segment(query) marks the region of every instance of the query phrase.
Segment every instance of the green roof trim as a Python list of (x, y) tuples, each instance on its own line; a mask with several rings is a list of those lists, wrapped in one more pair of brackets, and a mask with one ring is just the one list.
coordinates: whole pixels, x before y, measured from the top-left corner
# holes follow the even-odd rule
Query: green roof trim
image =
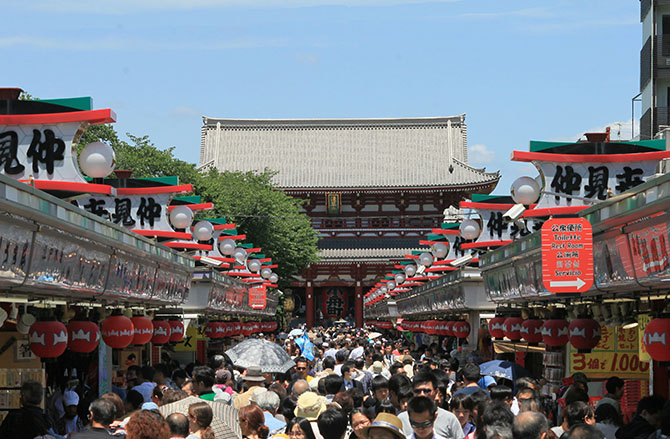
[[(222, 217), (218, 217), (220, 218), (206, 218), (201, 220), (206, 221), (207, 221), (213, 224), (221, 225), (226, 224), (227, 224), (226, 218)], [(221, 232), (228, 232), (231, 230), (224, 230)], [(188, 197), (183, 197), (186, 198)]]
[(446, 239), (445, 235), (439, 234), (430, 234), (427, 236), (427, 240), (430, 241), (446, 241)]
[(420, 255), (426, 252), (427, 251), (419, 250), (415, 250), (410, 254), (415, 255)]
[(249, 257), (257, 259), (264, 259), (265, 257), (265, 255), (260, 253), (255, 253), (249, 256)]
[(92, 97), (76, 97), (74, 98), (68, 98), (46, 99), (35, 99), (38, 101), (58, 105), (67, 107), (82, 111), (89, 111), (93, 109), (92, 102)]
[(476, 194), (472, 194), (471, 198), (472, 202), (490, 202), (496, 200), (494, 199), (503, 198), (508, 198), (511, 196), (507, 195), (492, 195)]
[(414, 261), (400, 261), (399, 265), (407, 265), (414, 264)]
[(268, 262), (263, 262), (262, 265), (273, 265), (273, 262), (271, 261), (266, 261)]
[[(192, 195), (194, 196), (177, 196), (173, 197), (173, 200), (181, 201), (185, 203), (194, 204), (199, 204), (201, 201), (201, 197), (197, 195)], [(210, 221), (211, 223), (211, 220), (207, 220)]]
[(460, 227), (460, 223), (448, 223), (444, 222), (441, 224), (441, 228), (444, 229), (455, 229)]
[(166, 185), (173, 186), (179, 185), (179, 180), (178, 176), (166, 176), (165, 177), (161, 177), (139, 178), (135, 178), (138, 180), (152, 181), (154, 182), (161, 183)]
[(226, 230), (222, 230), (221, 233), (221, 235), (235, 236), (238, 235), (238, 232), (236, 228), (234, 229)]
[[(537, 141), (530, 141), (530, 152), (541, 152), (545, 150), (563, 146), (579, 145), (581, 142), (559, 142)], [(614, 142), (626, 145), (632, 145), (659, 150), (665, 150), (666, 148), (664, 139), (655, 139), (651, 140), (631, 141), (618, 142)]]
[(253, 243), (244, 243), (242, 244), (238, 244), (238, 246), (243, 248), (250, 249), (254, 248)]

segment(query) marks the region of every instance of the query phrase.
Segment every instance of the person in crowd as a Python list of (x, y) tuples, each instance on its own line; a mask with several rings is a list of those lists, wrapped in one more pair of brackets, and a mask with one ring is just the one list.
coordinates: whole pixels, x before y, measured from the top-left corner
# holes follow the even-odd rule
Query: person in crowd
[(287, 423), (295, 417), (295, 413), (296, 403), (299, 398), (288, 397), (280, 402), (280, 406), (278, 410), (278, 415), (278, 419), (284, 419)]
[[(435, 437), (439, 439), (462, 439), (464, 436), (463, 431), (457, 418), (454, 414), (444, 409), (438, 408), (437, 415), (434, 426)], [(421, 371), (415, 375), (412, 383), (414, 396), (423, 396), (435, 401), (437, 390), (437, 380), (434, 374), (429, 371)], [(410, 437), (413, 433), (407, 412), (402, 412), (398, 416), (402, 423), (405, 436)]]
[(596, 422), (596, 427), (604, 433), (606, 439), (616, 439), (616, 431), (619, 429), (620, 415), (616, 408), (613, 404), (601, 404), (603, 405), (598, 405), (594, 413)]
[(513, 395), (512, 390), (510, 387), (503, 385), (495, 385), (488, 388), (490, 396), (492, 402), (500, 402), (505, 404), (511, 409), (513, 401)]
[(155, 385), (163, 390), (165, 390), (169, 388), (177, 390), (178, 388), (177, 386), (171, 378), (170, 369), (168, 365), (164, 363), (160, 363), (155, 365), (154, 366), (154, 372), (153, 381), (157, 384)]
[(140, 410), (131, 416), (125, 428), (126, 434), (126, 439), (170, 439), (170, 429), (168, 423), (157, 411), (149, 410)]
[(379, 374), (378, 376), (373, 377), (371, 385), (372, 396), (379, 401), (385, 400), (389, 398), (390, 385), (388, 380)]
[(474, 403), (470, 395), (463, 394), (459, 394), (452, 397), (449, 403), (449, 408), (451, 412), (455, 414), (458, 419), (465, 436), (473, 432), (475, 428), (472, 419)]
[(343, 412), (348, 417), (354, 407), (354, 402), (352, 397), (348, 391), (346, 392), (340, 392), (335, 395), (333, 399), (333, 403), (338, 404)]
[(127, 415), (135, 411), (139, 410), (144, 402), (144, 399), (140, 392), (135, 390), (131, 390), (127, 392), (125, 404), (125, 412)]
[[(566, 406), (576, 401), (583, 401), (583, 395), (585, 393), (588, 399), (588, 378), (584, 373), (580, 372), (576, 372), (568, 379), (565, 380), (572, 383), (569, 386), (563, 394), (565, 401)], [(571, 395), (574, 391), (577, 395)]]
[(174, 413), (167, 416), (166, 420), (168, 424), (170, 431), (170, 439), (179, 439), (188, 437), (190, 432), (189, 423), (188, 417), (181, 413)]
[(286, 433), (290, 439), (316, 439), (315, 435), (312, 429), (312, 426), (309, 420), (299, 417), (295, 417), (289, 421), (286, 427)]
[(437, 415), (437, 407), (434, 401), (427, 397), (423, 396), (416, 396), (411, 399), (407, 405), (407, 411), (410, 424), (413, 430), (412, 439), (432, 439), (434, 436), (434, 425)]
[(346, 415), (341, 410), (333, 408), (329, 408), (320, 415), (317, 420), (318, 427), (321, 434), (324, 439), (343, 439), (347, 430), (348, 423)]
[(378, 376), (381, 376), (387, 379), (387, 380), (391, 378), (392, 374), (390, 372), (385, 366), (383, 362), (379, 360), (374, 361), (369, 370), (373, 376), (373, 379)]
[(392, 403), (396, 409), (396, 414), (398, 414), (405, 409), (401, 410), (400, 403), (399, 394), (401, 387), (412, 389), (412, 381), (405, 375), (393, 375), (389, 381), (389, 399)]
[(213, 369), (207, 366), (198, 366), (193, 369), (193, 387), (194, 393), (198, 395), (202, 400), (213, 401), (216, 395), (213, 390), (213, 387), (215, 383), (215, 375)]
[(482, 416), (485, 410), (490, 403), (490, 396), (481, 389), (471, 395), (469, 395), (473, 402), (472, 419), (474, 422), (475, 429), (468, 434), (467, 439), (474, 439), (477, 437), (478, 427), (483, 424)]
[(513, 439), (547, 439), (549, 425), (546, 417), (541, 413), (533, 411), (530, 411), (521, 413), (514, 418), (513, 425)]
[(112, 434), (116, 433), (117, 430), (121, 429), (120, 425), (125, 417), (125, 405), (117, 393), (110, 392), (102, 395), (101, 398), (110, 401), (114, 405), (115, 409), (115, 418), (109, 426), (109, 429)]
[(518, 395), (526, 389), (530, 389), (536, 392), (539, 390), (539, 386), (536, 380), (530, 377), (523, 377), (517, 379), (514, 383), (514, 387), (516, 390), (516, 395), (512, 403), (511, 410), (513, 414), (517, 415), (519, 412)]
[(396, 362), (396, 356), (392, 354), (393, 347), (391, 343), (387, 343), (384, 347), (383, 362), (388, 369), (390, 370), (392, 365)]
[(392, 414), (385, 413), (381, 413), (367, 426), (362, 428), (358, 434), (358, 437), (365, 439), (407, 439), (403, 431), (403, 425), (399, 418)]
[(194, 389), (194, 384), (193, 380), (189, 378), (185, 380), (181, 388), (181, 390), (187, 394), (189, 396), (197, 396)]
[(360, 433), (362, 429), (370, 424), (370, 419), (364, 409), (360, 407), (355, 407), (351, 412), (349, 418), (349, 424), (352, 430), (348, 438), (349, 439), (356, 439), (360, 438)]
[(17, 439), (32, 438), (52, 432), (54, 432), (52, 427), (46, 416), (40, 406), (43, 400), (44, 390), (41, 384), (36, 381), (29, 380), (23, 383), (20, 392), (21, 409), (9, 412), (0, 426), (0, 438), (5, 439)]
[(255, 398), (255, 403), (263, 410), (265, 419), (264, 424), (269, 428), (269, 435), (273, 436), (285, 430), (287, 423), (276, 418), (277, 411), (280, 404), (280, 398), (274, 391), (267, 391), (262, 393)]
[(340, 370), (342, 375), (343, 381), (343, 386), (345, 391), (355, 388), (363, 389), (362, 383), (354, 379), (353, 376), (354, 366), (352, 362), (346, 361), (342, 366)]
[(57, 421), (55, 430), (60, 435), (66, 436), (71, 433), (80, 431), (83, 427), (83, 423), (77, 414), (77, 407), (79, 403), (79, 396), (74, 390), (65, 390), (63, 398), (64, 415)]
[[(109, 439), (111, 436), (109, 430), (110, 425), (114, 422), (116, 414), (116, 408), (114, 403), (108, 398), (100, 398), (93, 401), (89, 407), (89, 415), (90, 425), (79, 432), (71, 434), (70, 439), (101, 439), (105, 438)], [(6, 436), (0, 435), (1, 438)]]
[[(519, 413), (530, 411), (539, 411), (540, 407), (540, 404), (537, 392), (530, 388), (525, 388), (517, 393), (517, 397), (518, 409)], [(512, 406), (513, 400), (510, 404), (510, 408)]]
[(615, 425), (620, 425), (622, 412), (620, 405), (620, 401), (624, 394), (625, 381), (618, 377), (614, 376), (607, 379), (605, 386), (607, 393), (596, 405), (596, 410), (603, 405), (609, 404), (613, 406), (618, 414), (619, 419)]
[(174, 383), (176, 388), (178, 389), (182, 389), (184, 384), (189, 379), (188, 375), (184, 369), (175, 369), (172, 373), (172, 380)]
[(478, 384), (478, 386), (483, 390), (490, 391), (491, 388), (497, 385), (496, 379), (490, 376), (483, 376), (479, 379)]
[(325, 397), (328, 402), (332, 402), (334, 395), (342, 390), (344, 385), (344, 381), (342, 376), (336, 374), (332, 374), (323, 378), (325, 390)]
[(128, 367), (126, 374), (126, 380), (129, 388), (138, 392), (143, 396), (143, 402), (151, 402), (152, 392), (156, 384), (152, 381), (154, 373), (154, 369), (149, 366), (141, 367), (134, 365)]
[(311, 422), (313, 431), (316, 439), (324, 439), (321, 435), (317, 421), (318, 417), (327, 409), (325, 399), (316, 393), (310, 391), (302, 394), (298, 399), (294, 413), (296, 417), (304, 418)]
[[(472, 363), (468, 363), (463, 367), (461, 371), (463, 379), (465, 386), (454, 393), (454, 395), (460, 393), (469, 395), (481, 389), (478, 384), (481, 374), (480, 367), (476, 364)], [(486, 390), (483, 391), (487, 392)]]
[(403, 363), (397, 361), (393, 363), (392, 363), (389, 369), (391, 376), (399, 374), (407, 375), (409, 378), (409, 375), (403, 364)]
[(295, 398), (297, 401), (297, 398), (305, 392), (311, 389), (307, 380), (299, 379), (292, 384), (291, 389), (291, 397)]
[(653, 395), (642, 398), (638, 403), (636, 413), (633, 419), (627, 424), (618, 429), (616, 436), (617, 439), (643, 439), (647, 438), (661, 426), (662, 418), (662, 411), (665, 401), (659, 396)]
[(233, 403), (234, 408), (239, 409), (249, 404), (252, 395), (255, 387), (263, 386), (261, 385), (265, 380), (260, 367), (252, 366), (246, 369), (246, 373), (243, 378), (248, 388), (246, 392), (239, 394), (234, 398)]
[(309, 383), (314, 377), (310, 375), (311, 369), (310, 371), (309, 361), (304, 357), (298, 357), (295, 361), (296, 364), (295, 369), (296, 373), (295, 380), (302, 379), (300, 380), (305, 380)]
[(243, 436), (243, 438), (250, 439), (266, 439), (269, 434), (269, 428), (264, 424), (265, 418), (262, 408), (254, 404), (248, 405), (239, 408), (238, 417)]
[(478, 423), (478, 428), (476, 432), (477, 439), (512, 439), (512, 431), (514, 416), (509, 408), (503, 403), (498, 402), (488, 404), (481, 416), (481, 422)]
[(550, 430), (559, 438), (572, 427), (578, 424), (585, 423), (591, 425), (595, 425), (595, 419), (593, 411), (589, 405), (581, 401), (576, 401), (566, 407), (563, 413), (563, 423), (559, 426), (554, 427)]
[(214, 401), (219, 401), (228, 404), (232, 404), (232, 400), (235, 393), (232, 387), (232, 378), (233, 374), (227, 369), (221, 368), (215, 371), (215, 383), (212, 389), (215, 392)]
[(187, 415), (189, 426), (190, 436), (189, 434), (188, 439), (214, 439), (214, 434), (211, 429), (210, 425), (213, 418), (213, 412), (211, 406), (206, 402), (200, 402), (189, 405)]
[(566, 434), (566, 439), (604, 439), (604, 436), (602, 432), (594, 426), (589, 424), (578, 424), (570, 429)]

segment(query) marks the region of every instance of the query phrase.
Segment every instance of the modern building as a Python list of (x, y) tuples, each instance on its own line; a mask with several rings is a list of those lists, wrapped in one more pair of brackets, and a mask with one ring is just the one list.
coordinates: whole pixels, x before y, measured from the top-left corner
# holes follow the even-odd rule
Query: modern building
[(419, 241), (442, 223), (445, 216), (453, 213), (459, 202), (475, 193), (488, 195), (500, 180), (500, 174), (468, 166), (467, 129), (464, 114), (449, 117), (378, 119), (243, 120), (203, 117), (200, 166), (232, 171), (244, 171), (270, 169), (277, 171), (274, 182), (289, 195), (305, 200), (304, 208), (319, 234), (320, 260), (293, 281), (295, 297), (305, 307), (308, 326), (322, 318), (336, 319), (354, 317), (357, 326), (363, 323), (363, 294), (380, 278), (393, 269), (394, 261), (420, 248)]

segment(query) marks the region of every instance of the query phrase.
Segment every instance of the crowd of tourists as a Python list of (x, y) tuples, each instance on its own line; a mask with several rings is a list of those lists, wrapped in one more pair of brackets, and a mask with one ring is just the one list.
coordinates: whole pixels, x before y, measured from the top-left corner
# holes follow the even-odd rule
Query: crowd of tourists
[[(81, 385), (65, 388), (45, 399), (43, 386), (30, 380), (21, 387), (21, 410), (11, 411), (0, 426), (0, 439), (58, 438), (81, 439), (120, 437), (128, 439), (215, 439), (213, 424), (218, 421), (213, 408), (216, 404), (227, 405), (236, 415), (240, 434), (247, 439), (632, 439), (662, 439), (670, 434), (670, 404), (657, 395), (641, 398), (632, 417), (625, 419), (620, 404), (625, 384), (623, 380), (612, 376), (606, 383), (607, 394), (595, 404), (590, 400), (587, 376), (574, 374), (563, 389), (548, 389), (545, 380), (523, 377), (513, 381), (482, 375), (476, 356), (456, 350), (448, 353), (439, 345), (419, 347), (405, 341), (373, 337), (364, 329), (320, 329), (312, 331), (308, 351), (305, 344), (291, 338), (276, 340), (294, 360), (295, 366), (283, 374), (264, 373), (259, 365), (240, 370), (224, 355), (214, 355), (206, 365), (191, 364), (183, 367), (174, 362), (127, 368), (126, 385), (104, 395), (91, 395)], [(196, 397), (183, 410), (167, 413), (160, 409), (189, 397)]]

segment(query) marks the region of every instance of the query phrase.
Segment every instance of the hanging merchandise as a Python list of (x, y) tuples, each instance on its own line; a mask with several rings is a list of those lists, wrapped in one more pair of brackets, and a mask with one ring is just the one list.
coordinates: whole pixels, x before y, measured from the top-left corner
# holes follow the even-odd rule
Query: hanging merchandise
[(96, 323), (89, 321), (70, 321), (67, 326), (68, 336), (68, 347), (71, 351), (81, 353), (89, 353), (95, 350), (99, 344), (100, 336), (98, 325)]
[(57, 321), (41, 321), (33, 323), (28, 332), (29, 334), (30, 349), (39, 357), (44, 358), (53, 358), (58, 357), (64, 353), (68, 343), (67, 328), (61, 323)]

